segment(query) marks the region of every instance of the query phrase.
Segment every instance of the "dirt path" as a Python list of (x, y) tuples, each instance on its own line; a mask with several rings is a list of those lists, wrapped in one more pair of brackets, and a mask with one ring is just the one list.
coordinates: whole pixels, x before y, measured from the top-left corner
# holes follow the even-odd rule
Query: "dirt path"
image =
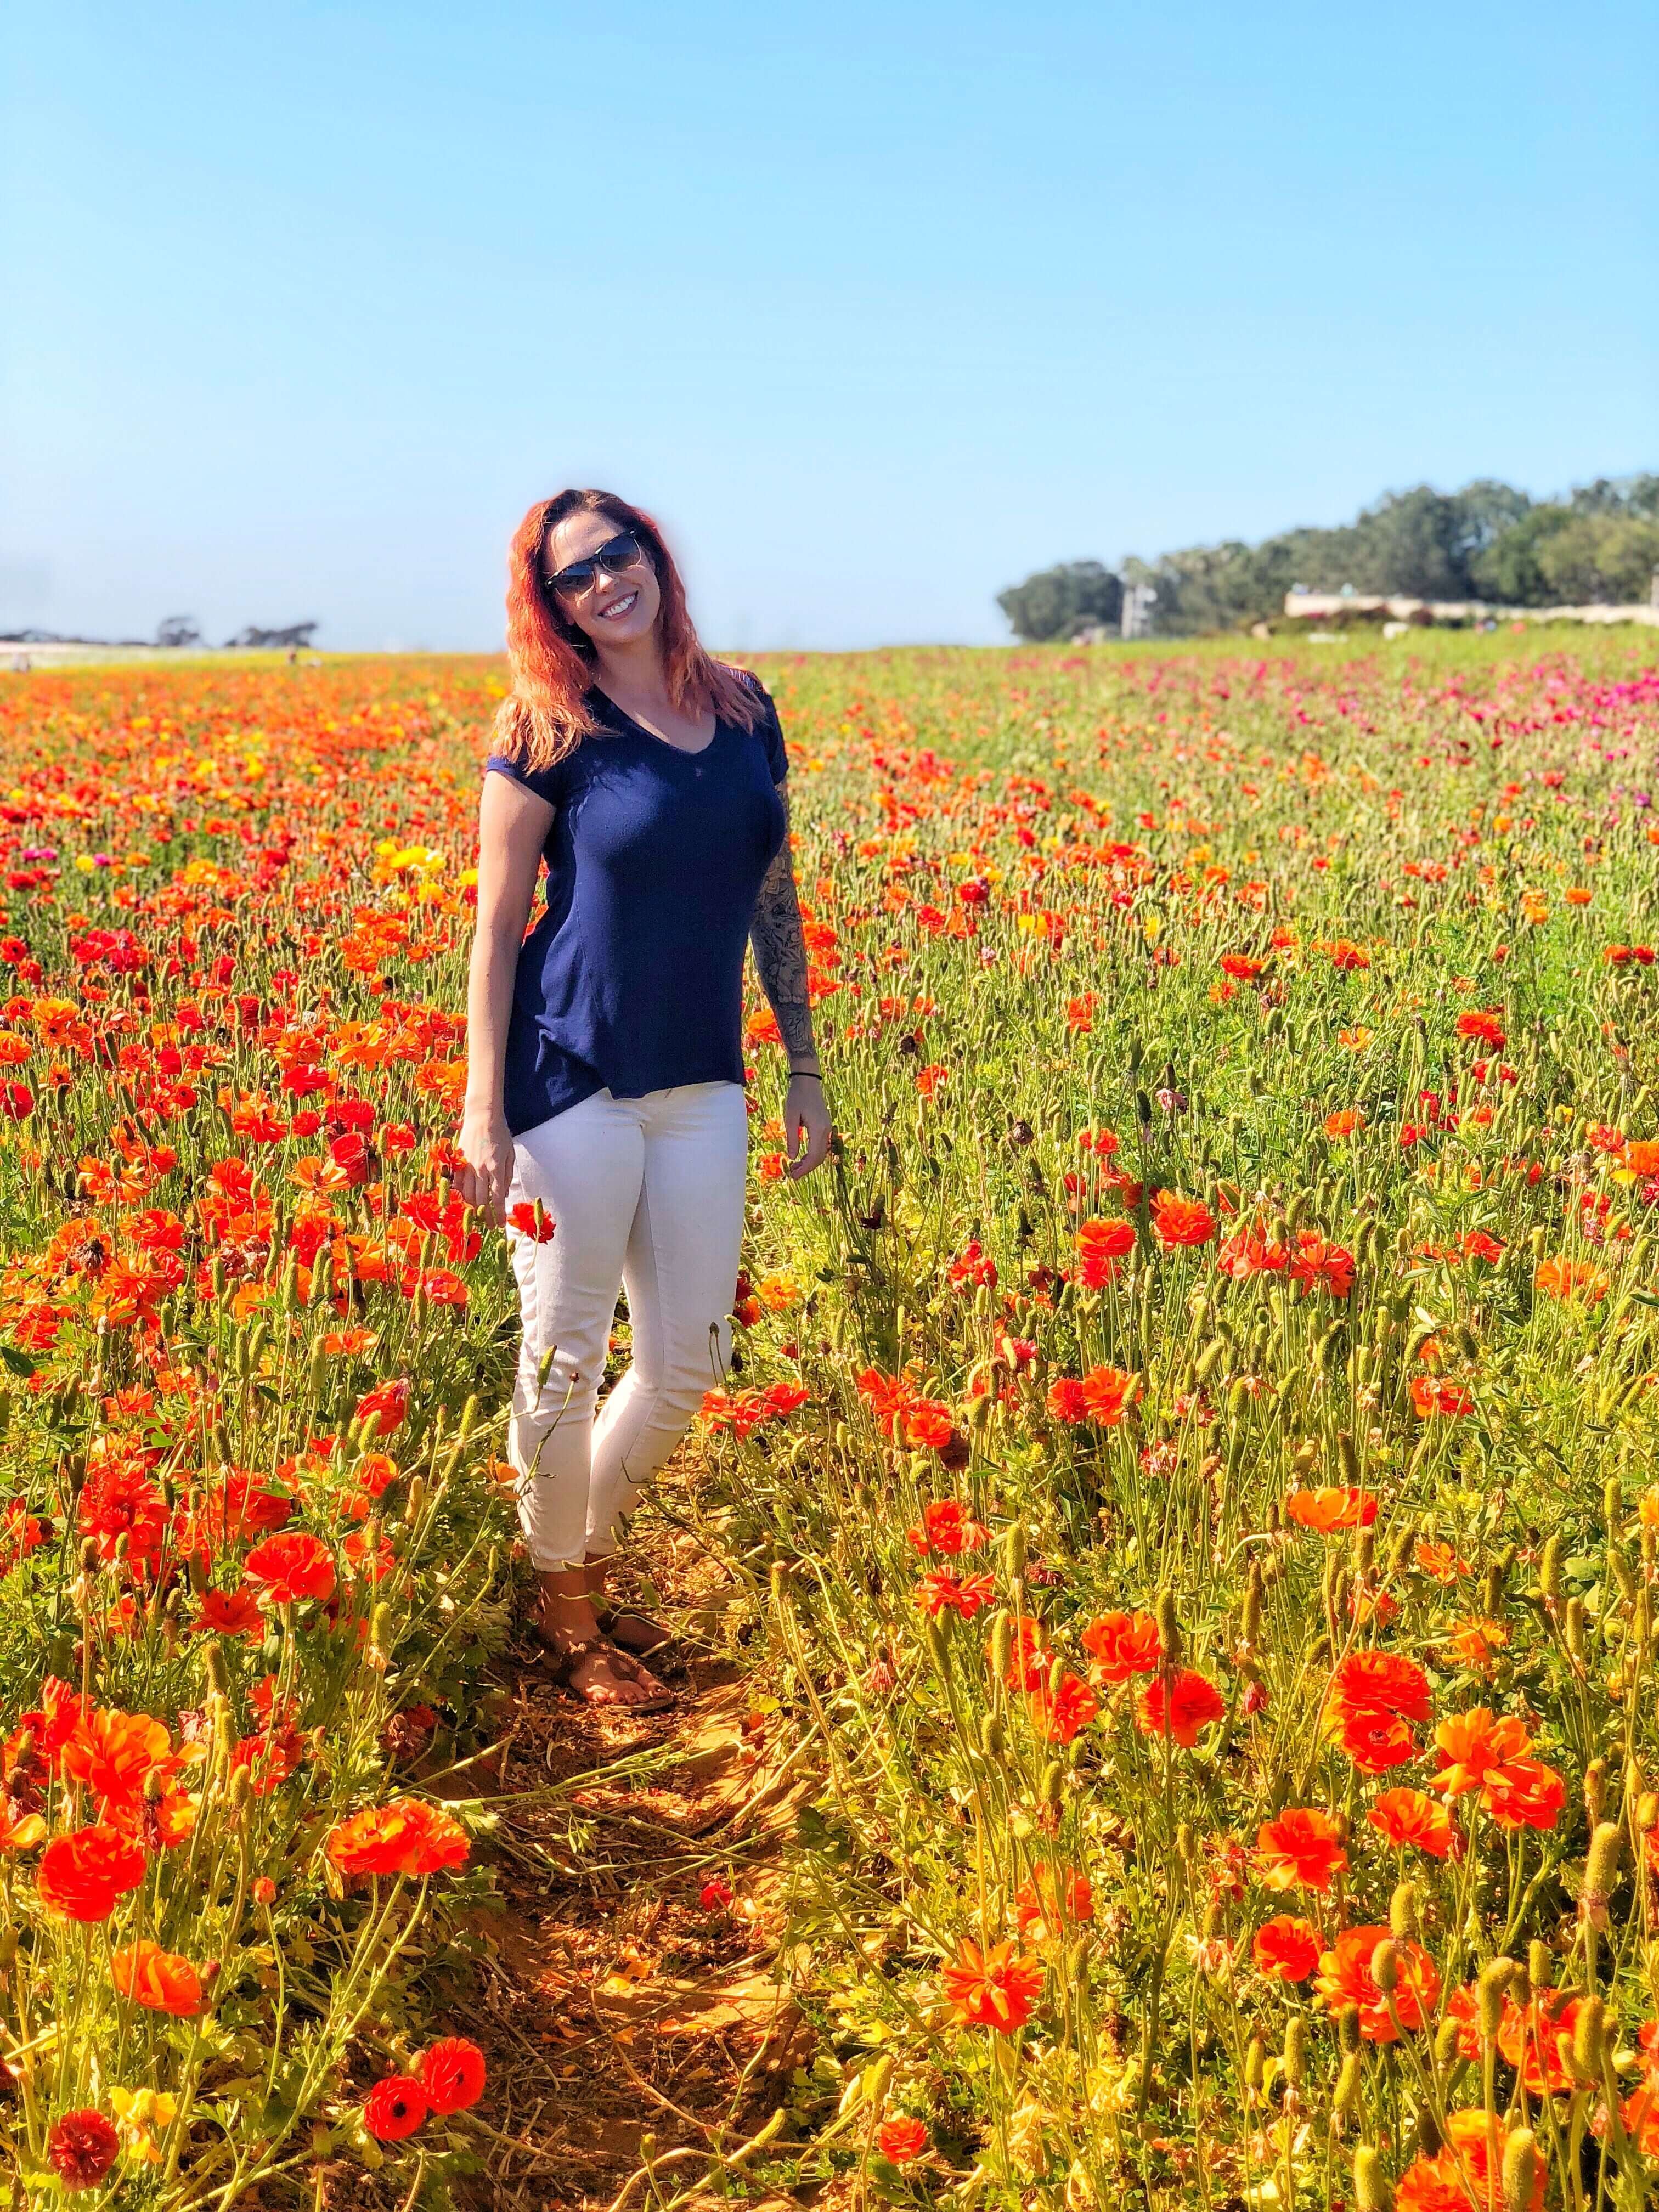
[[(491, 2211), (640, 2203), (641, 2138), (653, 2134), (665, 2193), (696, 2182), (718, 2142), (738, 2146), (768, 2119), (803, 2051), (803, 2025), (770, 1973), (780, 1931), (779, 1837), (797, 1792), (741, 1657), (731, 1656), (720, 1620), (723, 1573), (691, 1538), (653, 1543), (647, 1563), (662, 1601), (657, 1615), (683, 1630), (684, 1644), (662, 1671), (681, 1694), (676, 1710), (636, 1720), (593, 1712), (546, 1680), (527, 1638), (504, 1676), (498, 1783), (506, 1799), (494, 1850), (507, 1911), (479, 1923), (485, 1952), (465, 2025), (489, 2055), (496, 2154), (470, 2201)], [(574, 1792), (549, 1790), (582, 1774), (597, 1778)]]

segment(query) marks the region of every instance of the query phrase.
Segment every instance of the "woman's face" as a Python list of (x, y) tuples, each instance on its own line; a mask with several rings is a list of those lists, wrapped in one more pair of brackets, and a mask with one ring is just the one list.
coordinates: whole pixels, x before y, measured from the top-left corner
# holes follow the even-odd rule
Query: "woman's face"
[[(557, 592), (556, 601), (565, 619), (600, 645), (617, 647), (637, 641), (651, 632), (659, 611), (660, 592), (649, 554), (642, 546), (640, 556), (618, 575), (598, 571), (585, 591)], [(541, 556), (544, 578), (592, 555), (618, 535), (624, 526), (601, 513), (582, 512), (565, 518), (550, 533)]]

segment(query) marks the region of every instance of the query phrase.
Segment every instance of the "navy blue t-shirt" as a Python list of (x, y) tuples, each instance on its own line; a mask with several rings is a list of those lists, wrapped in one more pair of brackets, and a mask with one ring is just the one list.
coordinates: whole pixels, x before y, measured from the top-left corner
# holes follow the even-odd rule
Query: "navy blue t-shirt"
[(689, 754), (647, 732), (595, 687), (585, 701), (599, 727), (549, 770), (532, 770), (495, 753), (486, 763), (556, 808), (545, 848), (547, 905), (519, 954), (505, 1055), (504, 1112), (515, 1136), (606, 1087), (619, 1098), (702, 1081), (744, 1081), (741, 1024), (743, 963), (759, 886), (784, 837), (784, 808), (778, 789), (788, 766), (781, 726), (769, 695), (745, 672), (766, 713), (752, 732), (720, 719), (704, 750)]

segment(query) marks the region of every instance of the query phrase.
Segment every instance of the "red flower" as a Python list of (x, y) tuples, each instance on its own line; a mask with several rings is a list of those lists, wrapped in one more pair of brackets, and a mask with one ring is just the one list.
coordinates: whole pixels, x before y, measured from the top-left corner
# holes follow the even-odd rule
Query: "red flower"
[(1079, 1641), (1094, 1662), (1090, 1671), (1097, 1682), (1119, 1683), (1133, 1675), (1155, 1673), (1164, 1656), (1155, 1619), (1150, 1614), (1113, 1612), (1097, 1619), (1084, 1629)]
[(476, 2104), (483, 2091), (487, 2075), (484, 2055), (477, 2045), (466, 2038), (449, 2037), (434, 2043), (422, 2055), (417, 2066), (417, 2080), (432, 2112), (445, 2116)]
[(1164, 1675), (1155, 1676), (1141, 1696), (1138, 1717), (1142, 1733), (1164, 1735), (1183, 1747), (1192, 1747), (1202, 1729), (1225, 1714), (1225, 1702), (1213, 1685), (1202, 1674), (1190, 1668), (1177, 1671), (1167, 1688)]
[(1082, 1222), (1076, 1233), (1076, 1245), (1079, 1260), (1079, 1277), (1085, 1287), (1100, 1288), (1115, 1280), (1121, 1260), (1133, 1249), (1136, 1239), (1133, 1224), (1121, 1219), (1097, 1218)]
[(1068, 1744), (1098, 1713), (1099, 1701), (1095, 1692), (1083, 1678), (1068, 1671), (1063, 1674), (1057, 1690), (1051, 1691), (1046, 1679), (1029, 1693), (1033, 1730), (1046, 1741)]
[(1152, 1211), (1153, 1231), (1160, 1243), (1167, 1249), (1192, 1248), (1207, 1243), (1215, 1235), (1218, 1224), (1206, 1203), (1162, 1188), (1154, 1196)]
[(210, 1589), (204, 1596), (195, 1627), (198, 1632), (234, 1636), (261, 1637), (264, 1630), (256, 1593), (245, 1584), (232, 1593)]
[(131, 1945), (114, 1950), (111, 1956), (111, 1977), (118, 1993), (148, 2009), (164, 2012), (175, 2018), (191, 2018), (202, 2012), (204, 2002), (203, 1986), (197, 1969), (187, 1959), (164, 1951), (149, 1938), (141, 1937)]
[(1027, 2021), (1042, 1990), (1044, 1971), (1040, 1960), (1017, 1955), (1012, 1943), (1005, 1942), (983, 1953), (971, 1940), (963, 1938), (956, 1960), (944, 1967), (943, 1990), (959, 2019), (966, 2024), (987, 2027), (1000, 2033), (1012, 2033)]
[(1257, 1968), (1265, 1974), (1287, 1983), (1302, 1984), (1315, 1972), (1324, 1948), (1318, 1932), (1307, 1921), (1290, 1915), (1279, 1915), (1268, 1921), (1254, 1938), (1253, 1956)]
[(336, 1573), (332, 1555), (320, 1538), (306, 1532), (284, 1532), (267, 1538), (249, 1553), (245, 1565), (249, 1579), (264, 1586), (264, 1594), (273, 1604), (283, 1605), (313, 1599), (325, 1601), (335, 1592)]
[[(1334, 1949), (1322, 1957), (1316, 1988), (1333, 2017), (1352, 2002), (1358, 2008), (1362, 2037), (1380, 2045), (1397, 2041), (1398, 2035), (1385, 1998), (1371, 1974), (1371, 1960), (1379, 1945), (1393, 1939), (1386, 1925), (1362, 1925), (1342, 1931)], [(1416, 1943), (1399, 1942), (1399, 1976), (1391, 2000), (1401, 2027), (1411, 2033), (1423, 2027), (1431, 2015), (1439, 1995), (1439, 1976), (1431, 1959)]]
[(410, 1389), (409, 1380), (400, 1378), (377, 1385), (358, 1400), (355, 1411), (360, 1423), (372, 1413), (379, 1418), (375, 1435), (382, 1442), (401, 1426), (406, 1415)]
[(400, 2075), (388, 2076), (375, 2085), (363, 2102), (363, 2121), (368, 2132), (380, 2142), (398, 2142), (415, 2133), (425, 2122), (430, 2108), (421, 2083), (411, 2076)]
[(882, 2155), (895, 2166), (902, 2166), (913, 2162), (927, 2148), (929, 2138), (927, 2127), (919, 2119), (908, 2116), (894, 2118), (884, 2124), (878, 2132), (878, 2145)]
[(77, 2191), (96, 2186), (109, 2171), (119, 2150), (119, 2136), (114, 2124), (96, 2108), (80, 2108), (64, 2114), (53, 2127), (48, 2138), (47, 2153), (50, 2163), (68, 2190)]
[(331, 1860), (345, 1875), (400, 1875), (415, 1880), (465, 1862), (471, 1850), (465, 1832), (453, 1819), (416, 1800), (405, 1798), (380, 1808), (368, 1808), (337, 1825), (330, 1833), (325, 1845)]
[(108, 1919), (120, 1897), (137, 1887), (143, 1879), (146, 1863), (143, 1849), (112, 1826), (96, 1825), (52, 1838), (44, 1850), (37, 1875), (37, 1896), (51, 1913), (82, 1923), (95, 1923)]
[(1565, 1790), (1562, 1777), (1553, 1768), (1531, 1759), (1520, 1759), (1488, 1771), (1482, 1788), (1482, 1803), (1498, 1826), (1511, 1829), (1525, 1826), (1541, 1831), (1553, 1830), (1565, 1803)]
[(1298, 1887), (1322, 1892), (1328, 1891), (1333, 1874), (1347, 1867), (1347, 1854), (1329, 1817), (1316, 1808), (1291, 1808), (1258, 1829), (1256, 1856), (1261, 1879), (1269, 1888), (1284, 1889)]
[(921, 1525), (907, 1531), (907, 1540), (921, 1557), (933, 1553), (949, 1557), (981, 1547), (988, 1540), (989, 1530), (972, 1518), (967, 1508), (955, 1498), (928, 1502), (923, 1508)]
[(1354, 1527), (1370, 1527), (1377, 1516), (1380, 1504), (1376, 1497), (1353, 1487), (1334, 1486), (1293, 1491), (1285, 1498), (1285, 1509), (1288, 1517), (1300, 1525), (1323, 1534)]
[(1396, 1788), (1381, 1794), (1368, 1815), (1368, 1820), (1395, 1849), (1415, 1848), (1442, 1860), (1455, 1853), (1459, 1839), (1448, 1811), (1423, 1791), (1407, 1788)]
[(1035, 1929), (1038, 1936), (1064, 1931), (1069, 1924), (1091, 1921), (1094, 1916), (1092, 1886), (1085, 1876), (1069, 1868), (1055, 1868), (1044, 1860), (1035, 1863), (1031, 1874), (1015, 1895), (1017, 1924), (1023, 1938)]
[(969, 1620), (994, 1601), (995, 1593), (994, 1577), (988, 1573), (962, 1577), (945, 1569), (935, 1569), (921, 1575), (917, 1588), (917, 1603), (930, 1619), (937, 1620), (946, 1611), (953, 1611), (964, 1620)]
[(539, 1200), (534, 1203), (521, 1202), (513, 1206), (508, 1212), (507, 1224), (513, 1231), (537, 1243), (550, 1242), (556, 1235), (556, 1224)]

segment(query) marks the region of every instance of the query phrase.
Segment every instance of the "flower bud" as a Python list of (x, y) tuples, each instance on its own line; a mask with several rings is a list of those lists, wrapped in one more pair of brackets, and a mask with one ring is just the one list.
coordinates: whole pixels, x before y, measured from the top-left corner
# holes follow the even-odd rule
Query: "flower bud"
[(1247, 2090), (1260, 2094), (1265, 2077), (1265, 2045), (1260, 2033), (1252, 2036), (1247, 2047), (1244, 2062), (1244, 2084)]
[(1401, 1955), (1399, 1944), (1391, 1937), (1379, 1942), (1372, 1953), (1370, 1966), (1371, 1978), (1385, 1997), (1392, 1995), (1398, 1986)]
[(1306, 2079), (1308, 2023), (1303, 2015), (1294, 2014), (1286, 2023), (1283, 2053), (1281, 2063), (1286, 2081), (1294, 2086), (1298, 2086)]
[(1515, 1960), (1501, 1956), (1492, 1960), (1481, 1971), (1477, 1980), (1477, 2014), (1480, 2035), (1488, 2042), (1497, 2039), (1503, 2016), (1505, 1996), (1515, 1972)]
[(1568, 2064), (1576, 2079), (1587, 2085), (1601, 2081), (1606, 2040), (1605, 2007), (1600, 1996), (1589, 1996), (1581, 2003), (1568, 2051)]
[(1389, 1923), (1394, 1937), (1402, 1941), (1421, 1942), (1421, 1930), (1418, 1897), (1415, 1887), (1411, 1881), (1402, 1881), (1395, 1887), (1390, 1900)]
[(1585, 1626), (1585, 1612), (1583, 1599), (1576, 1596), (1568, 1601), (1565, 1613), (1565, 1636), (1567, 1650), (1572, 1657), (1581, 1662), (1584, 1659), (1586, 1648)]
[(1362, 2062), (1358, 2051), (1352, 2051), (1343, 2057), (1333, 2092), (1333, 2110), (1339, 2116), (1346, 2116), (1358, 2101), (1362, 2076)]
[(1530, 2212), (1539, 2171), (1539, 2155), (1533, 2130), (1522, 2127), (1513, 2131), (1504, 2147), (1502, 2166), (1503, 2205), (1505, 2212)]
[(1010, 1526), (1004, 1538), (1004, 1560), (1006, 1574), (1011, 1583), (1018, 1583), (1024, 1575), (1027, 1557), (1027, 1534), (1023, 1524), (1016, 1522)]
[(1042, 1778), (1040, 1794), (1043, 1805), (1052, 1807), (1058, 1806), (1061, 1801), (1065, 1771), (1064, 1763), (1057, 1758), (1048, 1762)]
[(1394, 2195), (1384, 2172), (1378, 2152), (1371, 2146), (1361, 2145), (1356, 2149), (1354, 2165), (1354, 2194), (1358, 2212), (1393, 2212)]
[(1589, 1763), (1584, 1775), (1583, 1795), (1587, 1812), (1592, 1823), (1600, 1822), (1605, 1802), (1607, 1782), (1607, 1760), (1603, 1758), (1598, 1758)]
[(1361, 2034), (1361, 2023), (1358, 2004), (1350, 2003), (1344, 2006), (1338, 2015), (1338, 2027), (1340, 2046), (1345, 2052), (1358, 2055)]
[(1614, 1822), (1601, 1821), (1595, 1828), (1587, 1856), (1585, 1877), (1579, 1905), (1581, 1916), (1597, 1929), (1604, 1931), (1608, 1926), (1607, 1904), (1617, 1881), (1622, 1840), (1620, 1829)]
[(1012, 1663), (1014, 1632), (1012, 1615), (1006, 1609), (1000, 1610), (993, 1622), (989, 1644), (991, 1669), (999, 1681), (1006, 1679)]
[(1533, 1992), (1536, 1993), (1551, 1988), (1553, 1977), (1553, 1960), (1548, 1946), (1540, 1939), (1534, 1939), (1529, 1943), (1527, 1966), (1528, 1983)]

